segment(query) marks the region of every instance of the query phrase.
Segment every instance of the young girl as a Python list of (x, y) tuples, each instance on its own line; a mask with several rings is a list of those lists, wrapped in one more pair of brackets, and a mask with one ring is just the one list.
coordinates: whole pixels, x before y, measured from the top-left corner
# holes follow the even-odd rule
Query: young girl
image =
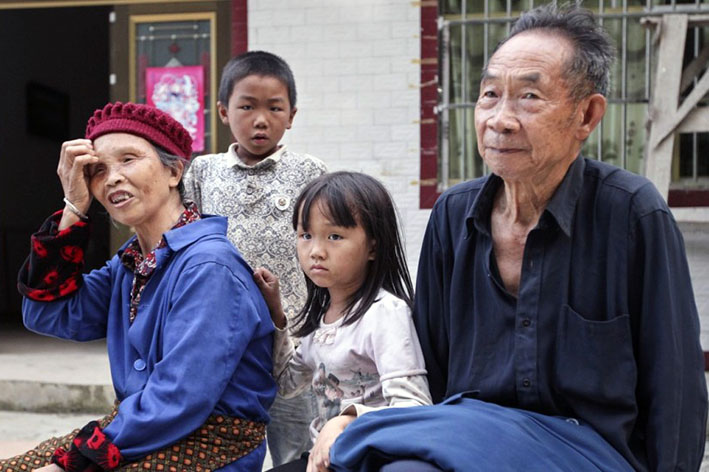
[[(281, 306), (277, 279), (264, 268), (256, 269), (254, 277), (265, 297), (277, 330), (274, 346), (274, 376), (277, 380), (280, 393), (286, 397), (295, 395), (312, 384), (319, 412), (310, 426), (314, 445), (308, 460), (308, 470), (325, 470), (329, 465), (329, 450), (335, 439), (357, 415), (382, 408), (431, 404), (423, 357), (411, 316), (412, 287), (397, 226), (394, 206), (388, 193), (381, 183), (363, 173), (338, 172), (320, 176), (305, 187), (296, 201), (293, 225), (297, 232), (297, 256), (305, 274), (308, 293), (306, 303), (299, 315), (295, 335), (303, 339), (296, 350), (286, 334), (286, 319)], [(298, 465), (291, 463), (278, 470), (304, 470), (305, 460)]]

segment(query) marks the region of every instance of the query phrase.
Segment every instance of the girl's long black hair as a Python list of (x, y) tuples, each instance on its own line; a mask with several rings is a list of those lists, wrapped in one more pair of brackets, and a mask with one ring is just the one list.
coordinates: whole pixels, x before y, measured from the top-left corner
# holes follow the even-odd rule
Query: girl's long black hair
[[(346, 307), (344, 325), (350, 324), (361, 318), (377, 299), (378, 292), (383, 288), (407, 303), (409, 307), (413, 307), (413, 289), (398, 228), (396, 211), (390, 195), (384, 186), (372, 177), (362, 173), (341, 171), (323, 175), (310, 182), (301, 192), (295, 204), (293, 227), (297, 230), (299, 223), (306, 232), (312, 208), (315, 204), (325, 213), (332, 224), (350, 228), (361, 225), (369, 239), (374, 240), (375, 258), (367, 264), (368, 273), (363, 284), (351, 297)], [(296, 336), (303, 337), (315, 331), (330, 303), (329, 290), (316, 286), (306, 275), (307, 297), (304, 307), (296, 317)]]

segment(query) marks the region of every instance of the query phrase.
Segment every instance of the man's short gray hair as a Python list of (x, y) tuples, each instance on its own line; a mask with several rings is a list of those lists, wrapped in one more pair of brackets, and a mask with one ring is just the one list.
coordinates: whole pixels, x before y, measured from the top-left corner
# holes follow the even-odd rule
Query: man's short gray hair
[(611, 68), (615, 57), (615, 48), (607, 32), (599, 24), (590, 10), (566, 5), (559, 7), (553, 3), (535, 8), (521, 15), (512, 28), (508, 37), (496, 46), (495, 51), (511, 38), (518, 34), (533, 30), (541, 30), (560, 35), (570, 41), (574, 49), (572, 60), (568, 63), (563, 73), (570, 90), (570, 96), (577, 101), (595, 93), (599, 93), (605, 96), (609, 93)]

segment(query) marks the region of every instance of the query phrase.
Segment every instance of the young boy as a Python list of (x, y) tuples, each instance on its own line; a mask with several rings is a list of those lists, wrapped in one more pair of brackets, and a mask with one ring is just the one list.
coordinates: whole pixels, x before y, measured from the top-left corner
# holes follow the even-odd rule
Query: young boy
[[(229, 127), (236, 142), (224, 153), (196, 157), (184, 179), (187, 196), (193, 199), (202, 213), (228, 216), (228, 237), (252, 267), (265, 266), (280, 278), (284, 307), (288, 318), (292, 319), (304, 305), (306, 295), (303, 275), (298, 263), (295, 248), (296, 239), (292, 227), (293, 204), (303, 185), (326, 172), (325, 164), (312, 156), (294, 153), (279, 143), (286, 130), (290, 129), (296, 112), (296, 90), (293, 75), (287, 63), (276, 55), (261, 51), (252, 51), (233, 58), (225, 66), (221, 78), (217, 106), (220, 119)], [(310, 391), (289, 401), (278, 397), (270, 411), (271, 421), (267, 431), (268, 444), (274, 466), (296, 459), (310, 447), (308, 426), (313, 416)]]

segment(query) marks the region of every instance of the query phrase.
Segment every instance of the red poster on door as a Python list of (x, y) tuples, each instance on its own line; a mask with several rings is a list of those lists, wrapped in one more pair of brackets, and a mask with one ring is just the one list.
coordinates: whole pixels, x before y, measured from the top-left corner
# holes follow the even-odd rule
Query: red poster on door
[(179, 67), (152, 67), (146, 68), (146, 96), (148, 104), (168, 113), (185, 127), (193, 139), (193, 152), (199, 152), (205, 150), (204, 135), (204, 66), (181, 66)]

